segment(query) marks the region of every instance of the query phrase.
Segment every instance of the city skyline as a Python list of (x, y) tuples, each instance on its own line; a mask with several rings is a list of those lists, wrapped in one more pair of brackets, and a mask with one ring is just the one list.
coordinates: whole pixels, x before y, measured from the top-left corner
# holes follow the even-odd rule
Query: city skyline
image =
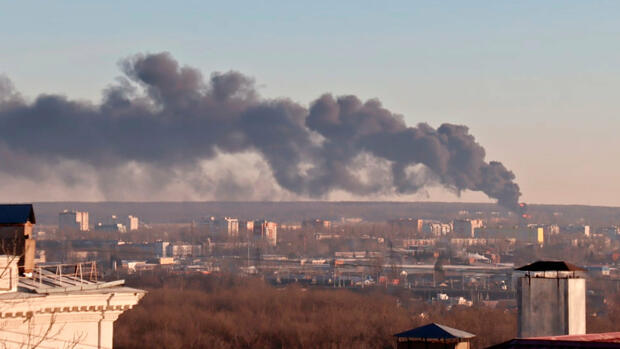
[[(147, 8), (135, 3), (118, 12), (118, 4), (37, 4), (38, 11), (25, 4), (13, 5), (11, 10), (0, 14), (0, 29), (12, 34), (0, 39), (3, 50), (0, 70), (29, 101), (41, 94), (58, 94), (99, 103), (101, 93), (119, 74), (115, 61), (139, 53), (170, 52), (183, 65), (195, 66), (207, 76), (210, 72), (236, 70), (255, 79), (258, 93), (267, 98), (287, 97), (306, 107), (326, 91), (336, 96), (354, 94), (365, 100), (378, 98), (386, 109), (403, 116), (409, 127), (425, 121), (435, 128), (445, 122), (468, 126), (471, 133), (487, 152), (486, 160), (499, 160), (514, 172), (525, 202), (620, 206), (620, 201), (615, 194), (620, 187), (614, 175), (620, 168), (613, 161), (619, 153), (615, 132), (620, 122), (613, 114), (620, 109), (613, 92), (619, 86), (617, 58), (620, 52), (614, 42), (620, 30), (613, 15), (619, 6), (612, 2), (597, 2), (595, 7), (576, 2), (483, 4), (479, 3), (440, 5), (396, 3), (386, 7), (363, 2), (357, 6), (344, 2), (332, 6), (324, 2), (311, 5), (276, 3), (243, 6), (191, 4), (192, 14), (180, 7), (155, 2)], [(37, 190), (29, 190), (31, 182), (14, 173), (2, 176), (4, 201), (121, 200), (208, 200), (222, 197), (199, 195), (178, 183), (160, 193), (130, 192), (80, 178), (48, 175)], [(408, 200), (459, 201), (458, 197), (434, 186), (421, 194), (400, 196), (390, 194), (362, 197), (336, 192), (322, 198), (330, 200)], [(257, 189), (259, 195), (250, 199), (273, 198), (277, 200), (305, 199), (277, 188)], [(230, 164), (227, 171), (235, 171), (235, 162), (256, 163), (260, 161), (248, 153), (233, 158), (228, 155), (216, 159), (219, 166)], [(490, 202), (483, 194), (466, 191), (460, 200)], [(268, 176), (264, 165), (258, 165), (257, 177)], [(68, 163), (65, 172), (78, 171)]]

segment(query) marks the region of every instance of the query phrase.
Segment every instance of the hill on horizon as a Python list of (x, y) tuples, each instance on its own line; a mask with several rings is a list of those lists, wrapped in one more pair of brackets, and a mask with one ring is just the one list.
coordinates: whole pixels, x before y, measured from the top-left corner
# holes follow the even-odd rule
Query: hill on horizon
[[(230, 216), (242, 219), (253, 219), (266, 218), (281, 222), (300, 222), (305, 219), (319, 218), (333, 220), (344, 218), (361, 218), (366, 221), (381, 222), (391, 219), (406, 218), (415, 218), (449, 220), (460, 217), (509, 217), (509, 212), (503, 207), (490, 203), (419, 202), (325, 201), (260, 202), (216, 201), (199, 202), (189, 201), (185, 202), (34, 202), (38, 224), (56, 225), (58, 221), (58, 213), (64, 210), (77, 210), (90, 212), (90, 225), (114, 215), (121, 217), (129, 215), (138, 216), (141, 221), (154, 224), (167, 223), (189, 223), (210, 216)], [(551, 205), (531, 204), (528, 208), (532, 223), (583, 224), (601, 224), (605, 225), (620, 224), (620, 207), (612, 207), (577, 205)]]

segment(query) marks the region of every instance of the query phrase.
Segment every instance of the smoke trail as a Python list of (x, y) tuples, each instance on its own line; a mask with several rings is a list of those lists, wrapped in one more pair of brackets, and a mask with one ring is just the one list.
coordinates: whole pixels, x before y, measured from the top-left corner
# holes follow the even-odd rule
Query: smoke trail
[[(436, 129), (422, 123), (414, 127), (407, 126), (401, 117), (386, 110), (377, 100), (361, 101), (355, 96), (336, 97), (326, 94), (312, 102), (309, 109), (287, 99), (264, 99), (257, 95), (253, 80), (237, 72), (214, 73), (206, 80), (197, 69), (180, 65), (167, 53), (132, 56), (120, 63), (124, 76), (104, 91), (103, 101), (99, 105), (73, 100), (57, 95), (41, 95), (31, 102), (25, 101), (15, 90), (8, 79), (0, 79), (0, 173), (36, 178), (43, 175), (27, 159), (36, 160), (37, 165), (57, 169), (56, 163), (66, 162), (89, 165), (100, 176), (99, 185), (110, 181), (122, 187), (123, 181), (122, 169), (129, 163), (148, 169), (153, 187), (165, 186), (178, 171), (193, 172), (201, 162), (222, 154), (258, 153), (267, 163), (278, 186), (291, 193), (307, 197), (321, 197), (338, 190), (358, 195), (369, 195), (389, 192), (406, 194), (416, 192), (428, 184), (438, 183), (457, 193), (463, 190), (481, 191), (507, 208), (515, 210), (520, 192), (513, 173), (498, 162), (485, 160), (485, 152), (465, 126), (445, 124)], [(361, 174), (371, 165), (388, 170), (390, 175)], [(79, 179), (65, 171), (61, 177), (70, 184)], [(205, 185), (197, 175), (190, 183), (198, 190)], [(234, 176), (227, 176), (226, 187), (235, 188)]]

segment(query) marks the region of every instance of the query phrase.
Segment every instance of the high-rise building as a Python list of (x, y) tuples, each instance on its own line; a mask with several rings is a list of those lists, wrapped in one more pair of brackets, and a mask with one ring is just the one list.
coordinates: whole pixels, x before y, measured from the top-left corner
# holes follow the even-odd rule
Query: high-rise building
[(217, 218), (212, 216), (203, 221), (202, 224), (206, 226), (208, 230), (213, 236), (228, 237), (237, 237), (239, 234), (239, 219), (230, 217)]
[(133, 231), (138, 230), (139, 226), (139, 218), (135, 216), (131, 215), (128, 216), (128, 217), (126, 226), (128, 231)]
[(483, 221), (479, 219), (458, 219), (453, 221), (453, 230), (455, 235), (463, 237), (475, 237), (476, 229), (483, 227)]
[(265, 220), (258, 220), (254, 221), (253, 228), (253, 234), (255, 239), (260, 239), (265, 240), (272, 246), (277, 246), (277, 223)]
[(226, 234), (230, 237), (234, 237), (238, 236), (239, 232), (239, 220), (236, 218), (228, 217), (224, 217), (223, 222), (224, 228), (226, 232)]
[(59, 214), (59, 231), (89, 231), (89, 212), (73, 211), (65, 210)]

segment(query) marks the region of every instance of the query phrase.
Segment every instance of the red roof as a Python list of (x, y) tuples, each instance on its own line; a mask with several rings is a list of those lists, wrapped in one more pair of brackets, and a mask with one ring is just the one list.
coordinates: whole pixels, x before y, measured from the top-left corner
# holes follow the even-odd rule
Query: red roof
[(608, 332), (604, 333), (597, 333), (577, 335), (567, 335), (555, 336), (535, 337), (529, 338), (527, 339), (550, 340), (573, 341), (603, 342), (607, 342), (620, 343), (620, 332)]
[(517, 338), (486, 348), (489, 349), (527, 349), (532, 348), (541, 349), (570, 348), (620, 348), (620, 332), (608, 332), (606, 333), (598, 333), (578, 335), (569, 335), (551, 336), (524, 338)]

